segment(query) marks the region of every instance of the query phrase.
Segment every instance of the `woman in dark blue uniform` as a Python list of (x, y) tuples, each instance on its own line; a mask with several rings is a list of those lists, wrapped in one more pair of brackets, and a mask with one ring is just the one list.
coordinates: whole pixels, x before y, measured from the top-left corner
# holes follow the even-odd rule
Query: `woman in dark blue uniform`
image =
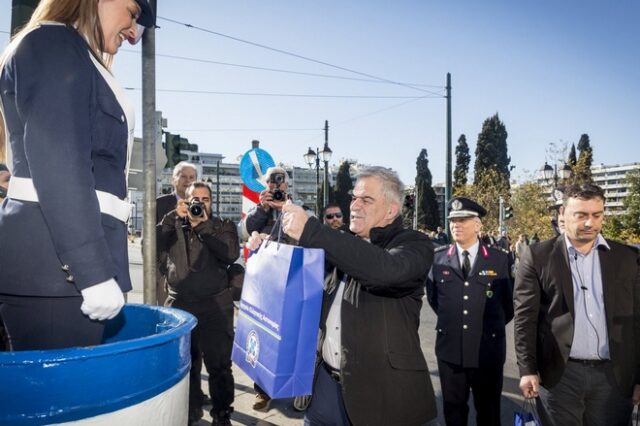
[(6, 199), (0, 207), (0, 310), (13, 350), (46, 349), (99, 344), (102, 338), (104, 321), (117, 315), (124, 303), (123, 293), (132, 289), (128, 272), (126, 229), (130, 206), (126, 199), (126, 179), (134, 125), (133, 111), (109, 69), (111, 59), (125, 40), (138, 40), (143, 26), (153, 26), (154, 18), (147, 0), (42, 0), (24, 29), (17, 34), (0, 58), (0, 96), (11, 156), (12, 175)]

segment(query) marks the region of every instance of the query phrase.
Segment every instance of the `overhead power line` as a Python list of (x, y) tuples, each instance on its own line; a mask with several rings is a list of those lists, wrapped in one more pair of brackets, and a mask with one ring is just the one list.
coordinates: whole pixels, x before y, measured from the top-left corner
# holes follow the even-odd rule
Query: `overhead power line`
[[(214, 91), (200, 90), (168, 89), (156, 89), (157, 92), (174, 93), (208, 94), (219, 95), (259, 96), (268, 97), (287, 97), (310, 98), (341, 98), (364, 99), (413, 99), (436, 98), (441, 98), (441, 96), (400, 96), (376, 95), (333, 95), (311, 94), (297, 94), (275, 93), (243, 92)], [(131, 90), (140, 91), (141, 87), (125, 87), (126, 90)]]
[(325, 129), (317, 128), (256, 128), (210, 128), (208, 129), (175, 129), (172, 131), (179, 132), (246, 132), (250, 131), (253, 132), (257, 131), (266, 132), (277, 132), (300, 131), (322, 131)]
[(168, 18), (158, 16), (158, 19), (201, 31), (250, 45), (308, 61), (359, 75), (377, 80), (391, 84), (397, 85), (427, 93), (441, 97), (443, 96), (429, 90), (380, 77), (333, 64), (291, 52), (243, 39), (218, 32), (205, 28), (182, 22)]
[[(165, 54), (160, 54), (156, 53), (156, 57), (160, 57), (202, 63), (257, 70), (291, 74), (315, 77), (346, 80), (382, 84), (388, 84), (387, 82), (376, 79), (351, 77), (326, 74), (306, 72), (282, 69), (256, 66), (251, 65), (230, 63), (205, 59)], [(419, 84), (417, 83), (401, 83), (406, 85), (415, 86), (437, 88), (445, 89), (440, 86)], [(121, 52), (140, 54), (139, 51), (131, 49), (121, 49)]]

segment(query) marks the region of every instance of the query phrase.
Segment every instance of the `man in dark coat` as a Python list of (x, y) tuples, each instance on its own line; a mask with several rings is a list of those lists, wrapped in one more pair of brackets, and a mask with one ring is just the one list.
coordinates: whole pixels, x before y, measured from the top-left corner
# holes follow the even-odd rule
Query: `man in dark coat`
[[(174, 167), (172, 177), (172, 184), (174, 189), (172, 193), (159, 196), (156, 200), (156, 224), (160, 223), (166, 214), (175, 210), (179, 201), (186, 198), (186, 190), (197, 178), (197, 169), (195, 165), (182, 160)], [(166, 277), (167, 273), (166, 266), (167, 261), (165, 255), (160, 255), (157, 264), (156, 303), (161, 306), (165, 303), (168, 295)]]
[[(167, 256), (167, 277), (169, 288), (169, 296), (165, 305), (182, 309), (196, 316), (198, 323), (191, 335), (191, 353), (194, 358), (202, 357), (209, 376), (209, 391), (211, 396), (213, 425), (230, 426), (231, 404), (234, 398), (234, 383), (230, 360), (233, 341), (233, 304), (227, 269), (238, 257), (240, 248), (235, 223), (211, 216), (211, 190), (205, 183), (196, 182), (189, 187), (186, 194), (187, 199), (179, 202), (176, 210), (167, 214), (157, 228), (157, 237), (159, 252)], [(201, 376), (201, 364), (192, 363), (190, 374), (189, 424), (197, 422), (202, 415)], [(198, 200), (201, 204), (191, 204), (187, 208), (187, 202)]]
[(285, 232), (305, 247), (324, 248), (326, 259), (331, 266), (326, 277), (320, 328), (317, 365), (311, 402), (305, 416), (305, 424), (364, 425), (422, 425), (436, 418), (436, 404), (428, 368), (420, 346), (418, 330), (424, 280), (433, 258), (433, 249), (427, 236), (419, 232), (403, 229), (401, 215), (403, 186), (395, 172), (381, 167), (370, 167), (360, 171), (353, 193), (350, 209), (350, 230), (354, 235), (323, 226), (320, 220), (308, 217), (301, 207), (288, 203), (283, 207)]
[(544, 409), (554, 425), (629, 425), (632, 404), (640, 404), (640, 257), (636, 248), (605, 239), (600, 233), (604, 217), (605, 194), (597, 185), (585, 184), (567, 187), (559, 214), (564, 220), (563, 234), (526, 248), (519, 265), (514, 290), (515, 318), (514, 322), (515, 348), (521, 376), (520, 388), (525, 398), (540, 397)]
[(452, 198), (448, 204), (450, 227), (454, 244), (438, 248), (426, 284), (429, 303), (438, 317), (437, 324), (436, 353), (443, 397), (444, 414), (447, 425), (467, 425), (469, 408), (468, 403), (469, 395), (472, 390), (478, 425), (500, 425), (500, 403), (503, 381), (503, 369), (506, 353), (505, 326), (513, 318), (512, 287), (508, 257), (506, 253), (481, 242), (478, 237), (482, 226), (481, 217), (485, 216), (486, 210), (471, 199), (462, 197)]
[(197, 180), (197, 169), (195, 165), (185, 161), (180, 162), (174, 167), (172, 175), (172, 184), (174, 189), (172, 193), (159, 196), (156, 200), (156, 223), (160, 223), (164, 216), (171, 211), (176, 209), (178, 201), (186, 197), (185, 193), (187, 188), (194, 182)]

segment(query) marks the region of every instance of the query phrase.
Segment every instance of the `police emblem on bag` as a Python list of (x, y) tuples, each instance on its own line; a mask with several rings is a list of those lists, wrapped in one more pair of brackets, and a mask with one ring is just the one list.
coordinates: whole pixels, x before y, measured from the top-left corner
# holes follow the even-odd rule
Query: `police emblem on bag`
[(259, 354), (260, 348), (260, 344), (259, 337), (255, 330), (251, 330), (248, 335), (246, 341), (246, 355), (245, 360), (254, 368), (256, 367), (257, 361)]

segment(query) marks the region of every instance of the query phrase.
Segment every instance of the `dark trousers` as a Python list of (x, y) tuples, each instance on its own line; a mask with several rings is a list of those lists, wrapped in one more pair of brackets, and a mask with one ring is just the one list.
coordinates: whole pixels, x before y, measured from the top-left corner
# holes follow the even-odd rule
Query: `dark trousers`
[(321, 364), (317, 371), (312, 392), (312, 399), (305, 413), (304, 422), (304, 426), (351, 426), (344, 404), (341, 385), (334, 379), (329, 374)]
[(105, 322), (91, 320), (81, 312), (82, 297), (35, 297), (0, 295), (0, 316), (4, 322), (6, 337), (11, 351), (57, 349), (80, 346), (90, 346), (97, 345), (102, 342)]
[(254, 386), (254, 391), (257, 393), (263, 394), (269, 396), (257, 383), (254, 383), (253, 388)]
[[(219, 294), (197, 302), (187, 302), (174, 299), (170, 297), (167, 301), (167, 306), (182, 309), (193, 314), (197, 318), (198, 322), (191, 335), (191, 350), (192, 358), (196, 359), (201, 355), (209, 376), (208, 380), (209, 390), (212, 402), (212, 413), (228, 410), (233, 402), (234, 398), (234, 380), (231, 367), (231, 353), (233, 342), (233, 305), (230, 291), (226, 290)], [(190, 374), (190, 387), (189, 404), (190, 410), (202, 408), (201, 377), (201, 366), (192, 363)]]
[(438, 366), (443, 398), (444, 415), (447, 426), (466, 426), (468, 422), (468, 415), (469, 411), (468, 402), (470, 391), (473, 391), (474, 404), (476, 412), (476, 425), (481, 426), (489, 426), (500, 425), (500, 403), (503, 381), (503, 367), (493, 368), (466, 368), (438, 359)]
[(568, 361), (560, 381), (550, 389), (541, 388), (540, 397), (546, 416), (551, 420), (550, 425), (561, 426), (625, 426), (629, 424), (633, 407), (631, 402), (631, 398), (623, 396), (615, 383), (612, 365), (610, 361), (595, 365), (586, 365), (578, 362)]

